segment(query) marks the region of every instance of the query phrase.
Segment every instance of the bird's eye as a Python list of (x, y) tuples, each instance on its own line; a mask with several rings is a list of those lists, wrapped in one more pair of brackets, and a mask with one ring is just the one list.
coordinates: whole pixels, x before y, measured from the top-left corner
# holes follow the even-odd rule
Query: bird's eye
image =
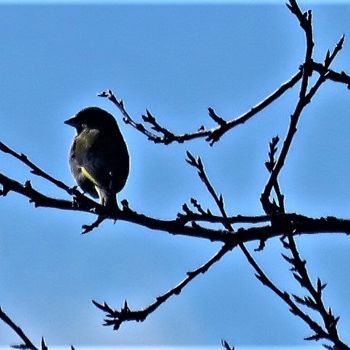
[(84, 123), (81, 125), (83, 129), (86, 129), (87, 128), (87, 124), (85, 123)]

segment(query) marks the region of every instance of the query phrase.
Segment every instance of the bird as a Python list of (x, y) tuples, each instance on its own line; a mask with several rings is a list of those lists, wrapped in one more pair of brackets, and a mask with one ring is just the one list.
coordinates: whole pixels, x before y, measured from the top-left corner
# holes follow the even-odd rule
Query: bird
[(105, 207), (110, 211), (118, 210), (116, 195), (124, 188), (129, 174), (130, 162), (127, 145), (123, 137), (116, 121), (112, 114), (101, 108), (94, 106), (84, 108), (70, 118), (64, 121), (64, 123), (73, 127), (77, 130), (69, 151), (69, 164), (71, 172), (76, 182), (84, 192), (100, 200), (100, 204)]

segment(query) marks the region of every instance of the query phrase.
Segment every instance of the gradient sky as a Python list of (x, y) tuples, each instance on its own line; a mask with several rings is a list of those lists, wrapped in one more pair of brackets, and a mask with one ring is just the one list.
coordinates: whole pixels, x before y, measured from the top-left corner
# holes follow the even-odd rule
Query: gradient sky
[[(118, 199), (127, 198), (132, 208), (156, 217), (173, 219), (184, 203), (195, 197), (215, 212), (216, 208), (194, 171), (185, 161), (186, 149), (202, 157), (209, 175), (217, 191), (224, 194), (229, 214), (262, 214), (259, 198), (267, 177), (264, 165), (270, 139), (277, 134), (283, 137), (298, 93), (296, 88), (252, 120), (223, 137), (221, 142), (210, 148), (202, 139), (183, 145), (154, 145), (136, 131), (122, 122), (120, 115), (111, 103), (95, 96), (99, 92), (110, 87), (123, 100), (128, 110), (138, 120), (147, 107), (164, 125), (177, 132), (196, 130), (201, 125), (214, 125), (206, 113), (209, 105), (227, 120), (244, 112), (274, 90), (296, 72), (304, 56), (304, 38), (297, 22), (284, 5), (276, 6), (211, 5), (171, 6), (140, 5), (136, 6), (81, 6), (8, 5), (0, 7), (0, 139), (67, 184), (74, 185), (67, 163), (67, 154), (74, 131), (62, 122), (86, 105), (98, 105), (111, 111), (117, 118), (129, 146), (132, 162), (130, 179)], [(255, 279), (254, 273), (238, 250), (234, 251), (142, 323), (125, 323), (117, 333), (101, 325), (104, 315), (91, 304), (91, 298), (119, 308), (126, 298), (132, 308), (142, 308), (185, 277), (186, 272), (205, 262), (220, 246), (206, 241), (155, 232), (124, 222), (106, 222), (97, 230), (82, 237), (80, 225), (94, 221), (93, 215), (40, 208), (36, 209), (23, 197), (11, 193), (0, 201), (0, 305), (37, 343), (43, 335), (49, 345), (218, 345), (223, 338), (235, 345), (299, 345), (310, 332), (304, 324), (289, 313), (286, 306)], [(281, 186), (286, 198), (286, 210), (317, 216), (326, 215), (349, 216), (350, 205), (349, 128), (349, 92), (344, 86), (326, 83), (304, 114), (281, 178)], [(341, 234), (298, 238), (302, 254), (308, 259), (313, 279), (320, 277), (329, 284), (325, 292), (326, 301), (341, 318), (340, 330), (346, 341), (345, 332), (350, 326), (349, 239)], [(350, 6), (314, 6), (315, 58), (322, 61), (327, 49), (332, 48), (343, 32), (350, 36)], [(281, 288), (299, 292), (280, 254), (284, 250), (276, 239), (268, 242), (264, 252), (253, 254)], [(29, 172), (27, 168), (10, 157), (0, 153), (0, 171), (22, 181), (31, 179), (33, 186), (52, 196), (67, 198), (66, 194)], [(350, 44), (345, 40), (345, 47), (334, 64), (334, 69), (349, 70)], [(0, 345), (14, 344), (18, 339), (9, 328), (0, 323)]]

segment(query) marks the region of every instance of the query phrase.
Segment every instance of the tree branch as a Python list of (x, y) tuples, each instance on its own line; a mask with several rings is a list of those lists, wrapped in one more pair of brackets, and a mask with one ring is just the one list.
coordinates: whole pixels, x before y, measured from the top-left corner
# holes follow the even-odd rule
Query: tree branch
[(158, 296), (154, 302), (141, 310), (131, 310), (128, 305), (127, 301), (124, 302), (124, 306), (119, 310), (114, 310), (105, 302), (102, 304), (93, 300), (94, 305), (105, 313), (104, 326), (113, 326), (113, 330), (118, 330), (122, 323), (126, 321), (134, 321), (141, 322), (145, 320), (149, 315), (155, 311), (170, 298), (181, 293), (184, 288), (195, 278), (199, 275), (205, 273), (208, 269), (222, 258), (228, 251), (228, 245), (225, 244), (216, 254), (205, 263), (194, 270), (187, 272), (187, 277), (184, 279), (174, 287), (165, 293)]
[[(287, 132), (280, 152), (277, 157), (278, 137), (274, 137), (269, 144), (269, 157), (265, 164), (270, 174), (260, 199), (265, 215), (248, 216), (244, 215), (230, 215), (226, 212), (223, 194), (219, 196), (207, 176), (201, 157), (196, 158), (187, 151), (187, 162), (197, 169), (199, 176), (215, 203), (220, 214), (213, 214), (211, 210), (205, 208), (193, 197), (190, 201), (192, 208), (185, 204), (173, 220), (165, 220), (148, 216), (131, 209), (126, 199), (122, 203), (122, 208), (112, 213), (82, 193), (75, 187), (70, 187), (46, 172), (31, 161), (25, 154), (16, 152), (0, 141), (0, 150), (17, 159), (28, 167), (31, 173), (43, 178), (69, 195), (71, 200), (50, 197), (34, 188), (29, 180), (23, 184), (0, 172), (0, 196), (5, 196), (12, 192), (22, 195), (37, 207), (43, 207), (88, 212), (98, 217), (93, 223), (82, 226), (84, 234), (93, 230), (107, 219), (127, 221), (154, 230), (166, 232), (170, 234), (200, 238), (223, 243), (222, 248), (206, 262), (194, 270), (187, 272), (187, 276), (174, 287), (157, 297), (153, 303), (140, 310), (131, 310), (126, 300), (121, 310), (114, 310), (106, 303), (92, 302), (105, 313), (105, 325), (118, 329), (124, 321), (143, 321), (170, 298), (181, 293), (183, 289), (195, 278), (206, 271), (227, 253), (238, 246), (242, 251), (250, 265), (254, 268), (257, 278), (287, 304), (291, 312), (304, 321), (314, 333), (306, 339), (311, 340), (325, 339), (333, 343), (333, 349), (350, 350), (340, 339), (337, 329), (338, 317), (334, 316), (332, 310), (325, 307), (322, 297), (325, 286), (319, 278), (314, 285), (306, 268), (306, 262), (301, 258), (294, 237), (301, 234), (340, 233), (350, 234), (350, 220), (332, 217), (313, 218), (294, 213), (287, 213), (285, 209), (284, 197), (279, 185), (279, 176), (283, 168), (295, 136), (302, 113), (322, 85), (328, 80), (345, 84), (350, 88), (350, 76), (343, 71), (339, 73), (330, 69), (330, 65), (341, 50), (344, 42), (344, 36), (341, 37), (332, 52), (327, 52), (323, 63), (315, 62), (313, 58), (314, 43), (311, 11), (302, 12), (295, 0), (289, 0), (287, 7), (297, 19), (305, 35), (305, 55), (303, 63), (295, 74), (273, 92), (246, 112), (227, 121), (217, 114), (213, 108), (208, 107), (208, 114), (216, 125), (212, 128), (201, 127), (196, 131), (177, 135), (161, 125), (150, 111), (146, 110), (141, 123), (136, 121), (126, 110), (123, 100), (118, 100), (111, 90), (104, 91), (98, 95), (109, 99), (121, 112), (125, 121), (155, 143), (169, 144), (174, 142), (181, 143), (198, 138), (204, 138), (211, 145), (219, 141), (226, 132), (254, 117), (300, 81), (299, 96), (290, 119)], [(281, 237), (285, 248), (291, 252), (291, 256), (283, 256), (292, 266), (293, 275), (300, 285), (308, 291), (309, 295), (302, 297), (281, 290), (265, 273), (245, 246), (246, 242), (255, 241), (260, 242), (259, 249), (263, 249), (267, 240), (277, 236)], [(24, 333), (0, 308), (0, 318), (19, 336), (23, 343), (13, 347), (23, 349), (38, 350)], [(322, 319), (322, 324), (317, 322), (299, 306), (318, 312)], [(310, 89), (310, 77), (315, 73), (320, 74)], [(234, 349), (224, 340), (222, 344), (225, 349)], [(48, 349), (42, 337), (41, 350)], [(218, 223), (222, 224), (223, 229), (216, 229)], [(276, 197), (271, 199), (273, 193)]]
[(326, 70), (320, 74), (320, 76), (314, 85), (307, 92), (308, 86), (309, 78), (312, 73), (311, 67), (313, 47), (312, 20), (311, 10), (304, 14), (302, 14), (295, 0), (291, 0), (288, 7), (297, 17), (301, 26), (305, 30), (306, 45), (305, 61), (303, 67), (303, 73), (298, 102), (292, 115), (291, 115), (289, 128), (280, 154), (270, 174), (270, 176), (261, 195), (261, 202), (265, 212), (270, 214), (271, 205), (269, 198), (273, 187), (285, 163), (286, 158), (291, 146), (294, 136), (297, 131), (297, 126), (302, 113), (304, 109), (309, 103), (319, 88), (326, 80), (328, 69), (334, 59), (341, 49), (344, 41), (344, 36), (341, 37), (332, 53), (327, 52), (324, 64)]
[[(124, 122), (130, 125), (143, 134), (152, 142), (167, 145), (175, 142), (182, 143), (203, 137), (211, 146), (220, 140), (222, 136), (232, 129), (246, 122), (267, 107), (295, 85), (302, 78), (302, 69), (299, 69), (293, 76), (265, 98), (250, 109), (242, 114), (226, 122), (222, 117), (218, 116), (212, 107), (208, 107), (208, 114), (218, 125), (212, 128), (206, 128), (202, 125), (197, 131), (180, 134), (176, 134), (160, 124), (154, 116), (147, 110), (145, 115), (141, 117), (146, 124), (138, 122), (129, 114), (125, 107), (123, 100), (118, 100), (111, 89), (106, 90), (98, 94), (98, 96), (107, 98), (116, 105), (122, 114)], [(344, 72), (338, 72), (327, 69), (323, 63), (309, 61), (309, 68), (313, 71), (325, 76), (326, 80), (330, 80), (335, 82), (344, 84), (350, 89), (350, 75)], [(151, 126), (151, 130), (147, 128), (147, 124)]]
[[(242, 216), (242, 215), (222, 217), (213, 215), (207, 217), (193, 214), (192, 220), (188, 217), (183, 218), (183, 214), (177, 214), (181, 217), (170, 220), (158, 219), (138, 213), (130, 208), (126, 201), (123, 201), (123, 208), (115, 215), (111, 215), (107, 212), (97, 203), (83, 195), (78, 199), (75, 198), (71, 201), (49, 197), (33, 188), (28, 180), (23, 184), (0, 173), (0, 184), (3, 186), (2, 195), (7, 194), (12, 191), (27, 197), (37, 207), (43, 207), (67, 210), (86, 212), (96, 215), (100, 215), (113, 220), (121, 220), (136, 224), (154, 230), (167, 232), (171, 234), (178, 235), (201, 238), (213, 241), (236, 244), (244, 242), (264, 240), (283, 235), (284, 231), (277, 225), (273, 224), (255, 227), (243, 227), (239, 228), (234, 232), (224, 229), (215, 229), (199, 225), (195, 221), (202, 221), (210, 223), (219, 223), (228, 222), (229, 224), (242, 223), (251, 223), (253, 224), (274, 221), (288, 221), (293, 229), (294, 235), (327, 233), (331, 232), (338, 233), (350, 234), (350, 220), (331, 216), (316, 218), (312, 218), (302, 215), (294, 213), (256, 216)], [(185, 224), (190, 221), (192, 226)]]
[(318, 312), (322, 319), (324, 327), (319, 326), (318, 330), (314, 328), (310, 324), (310, 328), (314, 331), (314, 334), (304, 339), (313, 340), (317, 341), (321, 339), (327, 340), (333, 343), (335, 349), (349, 350), (350, 348), (340, 340), (337, 329), (337, 324), (340, 318), (334, 316), (331, 308), (326, 308), (323, 301), (323, 291), (326, 285), (321, 282), (319, 277), (315, 287), (313, 284), (306, 268), (306, 261), (301, 258), (294, 239), (292, 235), (287, 235), (287, 237), (282, 240), (284, 247), (290, 251), (292, 255), (291, 257), (284, 255), (283, 256), (286, 261), (292, 265), (291, 271), (292, 271), (294, 277), (301, 287), (306, 289), (309, 293), (309, 296), (302, 297), (295, 295), (292, 296), (297, 303), (310, 309)]

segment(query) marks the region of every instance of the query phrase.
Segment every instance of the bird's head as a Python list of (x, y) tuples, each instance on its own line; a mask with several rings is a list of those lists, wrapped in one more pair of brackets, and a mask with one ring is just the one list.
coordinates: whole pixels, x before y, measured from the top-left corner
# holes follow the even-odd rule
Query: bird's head
[(64, 123), (73, 127), (77, 130), (78, 133), (85, 129), (97, 129), (105, 131), (114, 131), (118, 128), (117, 123), (114, 117), (108, 112), (98, 107), (86, 107), (80, 111), (72, 117), (65, 121)]

